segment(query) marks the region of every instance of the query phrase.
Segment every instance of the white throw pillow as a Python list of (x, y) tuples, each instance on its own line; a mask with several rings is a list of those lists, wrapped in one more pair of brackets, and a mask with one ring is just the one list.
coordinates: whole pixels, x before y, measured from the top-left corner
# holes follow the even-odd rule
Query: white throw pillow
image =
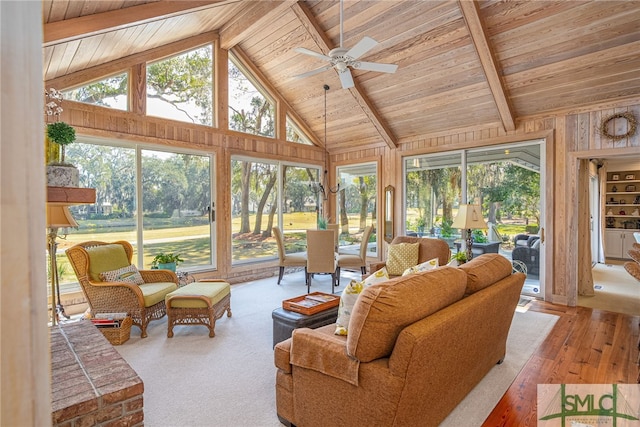
[(139, 285), (145, 283), (141, 275), (135, 265), (130, 265), (116, 270), (108, 271), (101, 273), (100, 276), (103, 281), (112, 282), (122, 282), (131, 283)]
[(364, 280), (359, 282), (355, 280), (351, 280), (350, 284), (345, 287), (342, 293), (339, 306), (335, 334), (346, 336), (348, 332), (348, 326), (351, 314), (358, 297), (364, 288), (372, 285), (376, 283), (380, 283), (388, 280), (389, 276), (386, 267), (383, 268), (373, 273)]
[(437, 268), (439, 265), (439, 258), (435, 258), (430, 260), (414, 266), (408, 268), (403, 272), (402, 277), (407, 275), (430, 270)]

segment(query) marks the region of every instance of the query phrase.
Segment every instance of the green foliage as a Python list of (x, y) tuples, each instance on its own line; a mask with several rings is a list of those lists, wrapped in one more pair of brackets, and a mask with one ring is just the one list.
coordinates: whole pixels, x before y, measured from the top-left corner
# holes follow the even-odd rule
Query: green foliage
[(443, 219), (441, 227), (441, 236), (445, 238), (448, 238), (454, 235), (453, 229), (451, 225), (454, 221), (450, 219)]
[(527, 225), (525, 228), (525, 232), (529, 234), (537, 234), (539, 230), (539, 226), (537, 225)]
[(76, 138), (76, 133), (74, 128), (65, 122), (60, 121), (56, 122), (47, 124), (47, 135), (51, 141), (63, 146), (70, 144), (74, 142)]
[(480, 243), (485, 243), (489, 242), (487, 237), (482, 230), (476, 229), (472, 230), (472, 234), (473, 242)]
[(157, 268), (159, 264), (175, 263), (177, 267), (177, 265), (185, 261), (180, 257), (180, 254), (168, 253), (161, 252), (154, 256), (151, 264), (153, 268)]
[(467, 260), (465, 251), (460, 251), (452, 255), (451, 260), (455, 260), (459, 262), (461, 264), (466, 262)]
[(327, 218), (323, 216), (319, 216), (318, 219), (317, 224), (318, 222), (318, 229), (322, 230), (326, 230), (327, 228), (327, 222), (328, 224)]

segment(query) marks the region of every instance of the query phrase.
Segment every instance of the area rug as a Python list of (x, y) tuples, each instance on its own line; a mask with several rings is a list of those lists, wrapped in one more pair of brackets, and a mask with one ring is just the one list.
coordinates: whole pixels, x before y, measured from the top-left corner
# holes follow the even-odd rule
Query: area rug
[(597, 263), (592, 270), (595, 292), (595, 296), (578, 296), (578, 306), (593, 308), (637, 316), (640, 315), (640, 282), (627, 273), (622, 265)]
[[(281, 300), (306, 293), (303, 272), (285, 275), (281, 286), (276, 285), (275, 278), (235, 285), (231, 289), (232, 318), (223, 317), (216, 322), (215, 338), (209, 338), (207, 329), (202, 326), (179, 326), (174, 328), (174, 338), (166, 338), (166, 318), (150, 323), (147, 338), (141, 339), (137, 328), (133, 326), (131, 339), (122, 345), (115, 347), (144, 381), (144, 424), (149, 427), (187, 427), (212, 426), (261, 427), (280, 426), (275, 409), (275, 367), (273, 361), (271, 311), (281, 305)], [(503, 364), (495, 367), (449, 417), (444, 425), (453, 426), (464, 426), (480, 425), (502, 396), (535, 349), (546, 336), (555, 322), (556, 316), (532, 312), (515, 313), (507, 347), (507, 355)], [(331, 292), (330, 279), (313, 279), (311, 291)]]

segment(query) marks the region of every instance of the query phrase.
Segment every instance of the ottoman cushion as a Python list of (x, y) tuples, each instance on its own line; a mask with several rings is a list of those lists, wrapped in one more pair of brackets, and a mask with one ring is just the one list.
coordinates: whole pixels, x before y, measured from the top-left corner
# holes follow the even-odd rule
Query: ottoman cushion
[(223, 299), (230, 291), (230, 285), (226, 282), (193, 282), (166, 295), (166, 304), (172, 297), (181, 296), (204, 296), (210, 300), (210, 305), (201, 299), (189, 298), (176, 298), (171, 303), (171, 308), (205, 308), (214, 305)]

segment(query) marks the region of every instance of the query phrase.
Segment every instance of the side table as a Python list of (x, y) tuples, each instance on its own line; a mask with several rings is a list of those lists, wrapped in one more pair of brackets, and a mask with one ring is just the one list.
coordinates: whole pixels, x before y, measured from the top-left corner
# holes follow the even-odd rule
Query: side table
[(291, 337), (294, 329), (299, 328), (316, 328), (333, 323), (337, 320), (338, 310), (338, 306), (310, 315), (307, 315), (283, 309), (282, 307), (277, 308), (272, 312), (273, 326), (273, 348), (278, 343)]

